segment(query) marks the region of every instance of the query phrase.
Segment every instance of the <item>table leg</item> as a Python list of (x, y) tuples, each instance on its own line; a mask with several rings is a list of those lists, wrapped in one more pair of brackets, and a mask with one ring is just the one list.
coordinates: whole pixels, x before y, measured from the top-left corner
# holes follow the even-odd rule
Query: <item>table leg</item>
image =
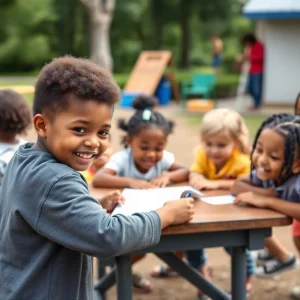
[(232, 296), (232, 300), (246, 300), (246, 251), (245, 247), (233, 247), (232, 249), (231, 266), (231, 276)]
[(105, 295), (108, 289), (110, 289), (116, 282), (116, 267), (114, 266), (110, 271), (109, 273), (104, 275), (99, 278), (98, 282), (94, 285), (94, 289), (98, 291), (102, 296), (102, 300), (106, 300), (106, 295)]
[(120, 300), (132, 300), (132, 283), (131, 264), (130, 255), (123, 255), (115, 258), (116, 260), (116, 267), (117, 271), (116, 275), (117, 283), (117, 299)]
[[(215, 300), (230, 300), (228, 294), (216, 287), (213, 283), (208, 281), (196, 270), (185, 263), (180, 259), (173, 253), (156, 253), (154, 254), (167, 263), (171, 268), (177, 272), (187, 280), (201, 290), (211, 298)], [(243, 300), (242, 298), (237, 300)]]

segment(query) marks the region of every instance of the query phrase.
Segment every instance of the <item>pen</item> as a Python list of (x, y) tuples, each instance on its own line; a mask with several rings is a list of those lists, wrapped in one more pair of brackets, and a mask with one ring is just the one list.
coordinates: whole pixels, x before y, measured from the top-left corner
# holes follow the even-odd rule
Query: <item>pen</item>
[(187, 190), (187, 191), (182, 192), (181, 196), (179, 197), (182, 198), (187, 198), (191, 197), (195, 199), (199, 199), (199, 194), (198, 196), (195, 192)]

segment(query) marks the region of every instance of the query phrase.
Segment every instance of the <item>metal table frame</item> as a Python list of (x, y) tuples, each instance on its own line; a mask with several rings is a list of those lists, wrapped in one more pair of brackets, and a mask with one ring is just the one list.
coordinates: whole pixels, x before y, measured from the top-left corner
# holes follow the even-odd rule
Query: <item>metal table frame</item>
[[(103, 295), (117, 281), (117, 300), (132, 300), (132, 289), (131, 270), (130, 255), (136, 253), (153, 253), (165, 262), (187, 280), (214, 300), (246, 300), (246, 260), (245, 249), (254, 250), (263, 248), (265, 238), (271, 236), (272, 228), (257, 228), (255, 229), (245, 229), (228, 231), (206, 232), (165, 235), (162, 235), (160, 242), (154, 246), (125, 255), (122, 255), (115, 258), (116, 265), (110, 273), (100, 278), (99, 282), (95, 285), (95, 289), (98, 293), (98, 296)], [(179, 251), (194, 250), (213, 247), (232, 247), (231, 270), (231, 279), (232, 299), (223, 291), (218, 288), (212, 283), (203, 278), (201, 274), (178, 258), (172, 251)]]

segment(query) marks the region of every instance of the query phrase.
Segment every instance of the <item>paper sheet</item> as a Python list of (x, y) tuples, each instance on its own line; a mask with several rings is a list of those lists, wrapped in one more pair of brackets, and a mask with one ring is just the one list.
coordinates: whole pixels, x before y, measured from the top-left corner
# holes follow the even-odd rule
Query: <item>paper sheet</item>
[(199, 191), (189, 186), (181, 186), (177, 187), (172, 187), (153, 189), (124, 189), (123, 193), (122, 193), (125, 199), (125, 205), (118, 205), (113, 212), (112, 215), (119, 214), (127, 215), (131, 215), (138, 212), (146, 212), (150, 211), (155, 210), (163, 206), (165, 202), (179, 199), (181, 194), (186, 190), (190, 190), (200, 196), (203, 195)]
[(201, 197), (201, 200), (209, 204), (214, 205), (232, 204), (235, 198), (235, 196), (229, 194), (229, 195), (216, 196), (210, 197)]

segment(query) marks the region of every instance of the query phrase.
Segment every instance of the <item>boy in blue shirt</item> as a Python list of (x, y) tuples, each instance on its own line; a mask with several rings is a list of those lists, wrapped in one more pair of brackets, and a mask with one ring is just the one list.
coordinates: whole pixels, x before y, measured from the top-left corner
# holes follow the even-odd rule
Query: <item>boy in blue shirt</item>
[(122, 200), (118, 192), (103, 198), (99, 202), (89, 195), (88, 185), (78, 171), (84, 171), (106, 150), (114, 104), (119, 100), (119, 90), (109, 73), (88, 60), (69, 57), (62, 57), (54, 60), (43, 68), (36, 83), (33, 107), (33, 123), (38, 136), (36, 143), (28, 143), (20, 147), (7, 167), (0, 190), (0, 299), (11, 300), (45, 299), (52, 300), (92, 300), (93, 285), (92, 276), (92, 256), (104, 258), (121, 254), (153, 245), (159, 242), (161, 229), (172, 224), (177, 224), (189, 221), (193, 214), (193, 199), (189, 198), (169, 202), (163, 207), (155, 211), (127, 216), (118, 215), (109, 216), (104, 208), (111, 210), (116, 203)]

